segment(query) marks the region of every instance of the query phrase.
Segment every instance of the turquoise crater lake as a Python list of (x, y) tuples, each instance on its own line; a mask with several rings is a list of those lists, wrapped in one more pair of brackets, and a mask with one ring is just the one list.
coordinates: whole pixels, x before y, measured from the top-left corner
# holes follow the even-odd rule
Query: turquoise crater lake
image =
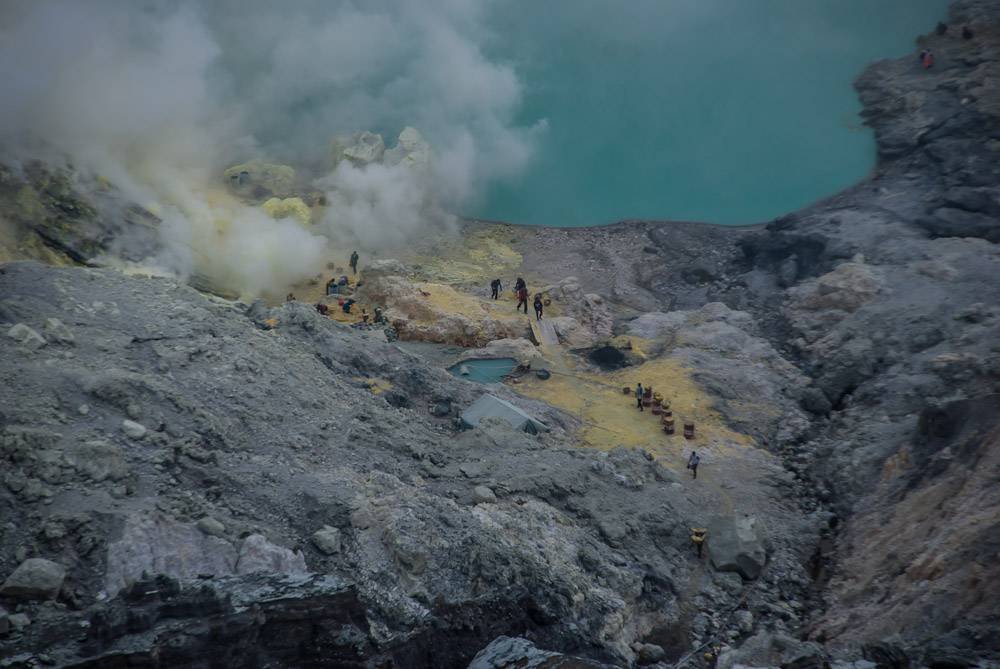
[(589, 0), (548, 3), (508, 0), (495, 5), (489, 56), (513, 64), (523, 84), (524, 97), (518, 120), (526, 126), (545, 118), (549, 126), (537, 137), (537, 153), (529, 168), (515, 180), (494, 184), (473, 214), (482, 218), (537, 225), (576, 226), (602, 224), (630, 218), (692, 220), (729, 224), (761, 222), (812, 203), (866, 177), (875, 162), (873, 134), (862, 126), (853, 81), (870, 61), (915, 53), (915, 36), (929, 32), (946, 16), (947, 0)]

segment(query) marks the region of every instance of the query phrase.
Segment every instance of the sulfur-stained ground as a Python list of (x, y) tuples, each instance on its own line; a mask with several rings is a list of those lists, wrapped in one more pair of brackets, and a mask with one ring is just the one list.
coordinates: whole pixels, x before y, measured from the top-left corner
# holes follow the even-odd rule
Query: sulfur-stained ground
[[(752, 445), (752, 439), (728, 428), (721, 416), (711, 408), (711, 400), (691, 378), (691, 371), (674, 359), (662, 358), (648, 361), (640, 365), (606, 373), (580, 370), (571, 366), (566, 372), (555, 371), (550, 379), (544, 381), (529, 375), (517, 386), (517, 391), (527, 396), (545, 401), (578, 417), (583, 424), (578, 435), (580, 446), (605, 450), (621, 446), (643, 448), (664, 460), (665, 465), (672, 468), (683, 467), (681, 456), (696, 448), (705, 450), (721, 458)], [(673, 412), (676, 428), (675, 435), (665, 435), (660, 418), (647, 408), (642, 412), (638, 411), (634, 395), (623, 393), (623, 387), (634, 388), (638, 381), (664, 395)], [(682, 432), (683, 422), (693, 420), (696, 427), (695, 440), (684, 439)]]

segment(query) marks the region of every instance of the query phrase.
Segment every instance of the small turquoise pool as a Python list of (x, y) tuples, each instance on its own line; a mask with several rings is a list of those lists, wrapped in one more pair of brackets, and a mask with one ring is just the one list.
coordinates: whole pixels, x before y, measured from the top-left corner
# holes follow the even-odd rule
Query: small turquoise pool
[(480, 383), (498, 383), (517, 366), (517, 361), (511, 358), (500, 358), (498, 359), (475, 359), (467, 360), (450, 367), (448, 371), (455, 376)]

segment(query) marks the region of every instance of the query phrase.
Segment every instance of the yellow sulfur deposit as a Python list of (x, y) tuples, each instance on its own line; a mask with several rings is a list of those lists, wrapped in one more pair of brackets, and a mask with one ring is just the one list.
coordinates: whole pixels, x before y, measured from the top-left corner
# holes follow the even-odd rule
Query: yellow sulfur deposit
[[(670, 358), (654, 360), (611, 373), (597, 373), (574, 370), (562, 371), (555, 370), (551, 379), (544, 381), (528, 375), (517, 387), (518, 392), (529, 397), (543, 400), (576, 416), (583, 424), (578, 435), (581, 445), (606, 451), (619, 445), (644, 448), (663, 459), (667, 467), (680, 468), (680, 455), (694, 447), (709, 449), (721, 456), (752, 445), (752, 438), (729, 429), (723, 418), (710, 408), (711, 400), (691, 377), (691, 371), (678, 361)], [(678, 428), (676, 435), (668, 436), (663, 433), (660, 420), (648, 409), (644, 412), (637, 411), (634, 398), (621, 392), (625, 386), (634, 387), (637, 381), (662, 393), (673, 409)], [(693, 443), (683, 439), (680, 427), (685, 420), (695, 420), (698, 437)]]
[(293, 218), (305, 226), (311, 224), (311, 213), (309, 208), (301, 198), (295, 197), (280, 199), (276, 197), (272, 197), (261, 206), (267, 214), (275, 219)]

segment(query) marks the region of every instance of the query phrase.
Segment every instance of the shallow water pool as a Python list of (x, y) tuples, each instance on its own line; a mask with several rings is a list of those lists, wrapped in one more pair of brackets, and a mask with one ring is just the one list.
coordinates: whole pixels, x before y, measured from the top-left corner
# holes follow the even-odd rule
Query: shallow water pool
[[(509, 358), (500, 358), (498, 359), (477, 359), (467, 360), (451, 367), (448, 371), (456, 376), (481, 383), (498, 383), (517, 366), (516, 360)], [(462, 373), (467, 370), (467, 374)]]

